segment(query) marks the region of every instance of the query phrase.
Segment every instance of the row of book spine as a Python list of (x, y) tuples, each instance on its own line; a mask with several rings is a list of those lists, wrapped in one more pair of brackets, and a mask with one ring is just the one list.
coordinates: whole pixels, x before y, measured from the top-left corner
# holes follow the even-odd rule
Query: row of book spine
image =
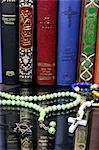
[(35, 82), (40, 85), (51, 85), (55, 84), (60, 85), (68, 85), (73, 83), (77, 81), (80, 82), (92, 82), (99, 83), (99, 46), (99, 21), (98, 16), (99, 1), (92, 2), (89, 0), (65, 0), (67, 1), (47, 0), (44, 1), (40, 0), (35, 1), (31, 0), (19, 0), (21, 1), (13, 0), (1, 0), (1, 44), (2, 54), (0, 59), (0, 63), (3, 67), (0, 67), (0, 77), (4, 77), (2, 82), (2, 78), (0, 78), (0, 82), (7, 84), (15, 84), (19, 81), (23, 83), (28, 83)]

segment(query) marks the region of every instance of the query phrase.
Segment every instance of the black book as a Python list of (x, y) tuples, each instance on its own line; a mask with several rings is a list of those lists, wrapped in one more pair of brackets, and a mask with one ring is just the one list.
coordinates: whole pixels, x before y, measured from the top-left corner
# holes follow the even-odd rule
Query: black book
[(17, 25), (18, 17), (18, 3), (17, 5), (18, 1), (16, 0), (12, 0), (6, 1), (8, 0), (2, 0), (1, 3), (1, 11), (2, 19), (1, 17), (2, 21), (1, 19), (2, 27), (1, 31), (2, 37), (2, 43), (3, 59), (3, 80), (4, 84), (16, 84), (18, 80), (18, 23)]

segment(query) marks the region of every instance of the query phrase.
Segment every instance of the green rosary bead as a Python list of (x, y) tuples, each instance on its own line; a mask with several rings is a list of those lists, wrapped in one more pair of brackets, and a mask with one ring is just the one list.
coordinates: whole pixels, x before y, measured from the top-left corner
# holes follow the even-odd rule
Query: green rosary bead
[(71, 95), (70, 94), (69, 92), (66, 92), (66, 95), (67, 97)]
[(20, 101), (20, 105), (24, 107), (25, 106), (25, 102), (24, 101)]
[(18, 106), (20, 105), (20, 101), (18, 99), (16, 102), (17, 107)]
[(24, 99), (26, 102), (28, 100), (28, 96), (25, 96)]
[(13, 106), (16, 105), (16, 101), (14, 100), (11, 102)]
[(46, 96), (44, 95), (42, 95), (42, 100), (46, 100)]
[(42, 100), (42, 96), (38, 96), (38, 100), (41, 101)]
[(31, 101), (28, 105), (29, 108), (33, 108), (33, 106), (34, 106), (32, 102)]
[(55, 134), (56, 131), (55, 128), (51, 127), (48, 129), (48, 132), (51, 134)]
[(49, 124), (49, 126), (54, 127), (56, 127), (56, 122), (55, 121), (51, 121)]
[(11, 99), (13, 100), (17, 97), (15, 95), (11, 95)]
[(40, 117), (45, 117), (46, 113), (44, 109), (43, 111), (40, 112)]
[(59, 110), (61, 110), (61, 105), (59, 103), (57, 106), (58, 111)]
[(52, 107), (50, 106), (47, 107), (49, 112), (53, 110), (53, 105)]
[(33, 97), (34, 101), (37, 101), (39, 99), (37, 98), (39, 97), (35, 96)]
[(6, 103), (7, 105), (11, 105), (12, 101), (11, 100), (7, 100)]
[(1, 104), (2, 102), (2, 105), (6, 105), (6, 100), (2, 100)]
[(57, 106), (55, 105), (53, 105), (52, 108), (53, 111), (56, 111), (57, 110)]
[(62, 96), (60, 92), (57, 93), (58, 97), (61, 97)]
[(66, 92), (62, 92), (61, 94), (64, 98), (66, 96)]
[(25, 102), (24, 106), (27, 107), (28, 107), (29, 103), (27, 102)]
[(39, 117), (38, 121), (40, 122), (44, 122), (44, 117)]
[(24, 100), (25, 102), (24, 96), (22, 96), (21, 95), (20, 100)]
[(70, 109), (70, 104), (66, 104), (66, 108), (69, 109)]
[(32, 101), (33, 99), (33, 97), (31, 96), (29, 96), (29, 101)]
[(63, 111), (64, 110), (66, 109), (66, 105), (64, 104), (63, 103), (61, 107)]
[(51, 100), (52, 99), (54, 98), (54, 97), (52, 93), (50, 95)]
[(18, 94), (15, 99), (18, 100), (21, 98)]

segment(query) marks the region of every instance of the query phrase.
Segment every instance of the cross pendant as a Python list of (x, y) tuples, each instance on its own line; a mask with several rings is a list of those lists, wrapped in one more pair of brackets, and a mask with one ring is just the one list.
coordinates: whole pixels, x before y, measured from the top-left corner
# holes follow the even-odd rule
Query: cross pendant
[(86, 126), (87, 124), (87, 120), (77, 120), (77, 118), (71, 117), (69, 117), (68, 120), (69, 123), (72, 123), (70, 127), (69, 128), (69, 133), (73, 133), (78, 126), (79, 125)]

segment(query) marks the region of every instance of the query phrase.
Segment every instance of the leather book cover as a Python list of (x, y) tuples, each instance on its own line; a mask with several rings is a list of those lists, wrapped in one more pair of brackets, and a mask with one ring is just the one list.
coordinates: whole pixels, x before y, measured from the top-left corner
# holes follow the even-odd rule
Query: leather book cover
[(79, 38), (80, 18), (81, 6), (81, 1), (79, 0), (73, 1), (75, 0), (59, 0), (58, 9), (58, 33), (57, 50), (57, 84), (60, 85), (68, 85), (75, 82), (76, 80), (76, 74), (77, 56), (78, 52)]
[[(98, 83), (99, 85), (99, 13), (98, 16), (98, 22), (97, 31), (97, 35), (96, 48), (96, 52), (95, 61), (95, 65), (94, 78), (94, 83)], [(98, 9), (98, 11), (99, 11), (99, 10)]]
[(6, 145), (5, 138), (6, 140), (5, 135), (6, 131), (5, 133), (6, 129), (5, 118), (5, 113), (2, 109), (1, 107), (0, 112), (0, 150), (6, 150), (6, 146), (4, 145)]
[(89, 128), (88, 135), (88, 139), (87, 146), (86, 150), (99, 150), (99, 131), (98, 133), (99, 129), (99, 109), (98, 108), (94, 108), (90, 114), (90, 117), (88, 127)]
[[(5, 142), (6, 150), (19, 150), (20, 148), (20, 143), (18, 138), (19, 134), (17, 137), (17, 132), (15, 132), (16, 124), (18, 121), (19, 123), (19, 112), (20, 111), (16, 110), (17, 106), (16, 108), (12, 106), (12, 107), (9, 106), (5, 107), (7, 106), (3, 107), (5, 116), (5, 122), (6, 126), (5, 131)], [(10, 90), (6, 90), (5, 92), (9, 92), (8, 93), (17, 95), (18, 91), (17, 91), (18, 89), (16, 88), (14, 88)]]
[[(78, 126), (78, 127), (75, 132), (75, 139), (74, 146), (74, 150), (86, 150), (87, 146), (88, 130), (88, 123), (87, 126)], [(88, 121), (90, 113), (90, 112), (88, 109), (84, 117), (85, 118), (83, 119)]]
[(3, 73), (3, 83), (6, 84), (16, 84), (18, 81), (18, 24), (17, 26), (18, 20), (18, 1), (16, 0), (8, 0), (10, 1), (5, 0), (1, 0), (1, 8), (2, 26), (1, 30), (2, 38), (2, 44), (3, 66), (2, 65)]
[[(54, 149), (54, 142), (55, 138), (54, 135), (49, 134), (48, 131), (40, 127), (40, 124), (37, 120), (37, 126), (36, 124), (37, 128), (37, 149), (35, 150), (50, 150)], [(53, 87), (46, 87), (46, 85), (44, 89), (44, 87), (41, 87), (37, 88), (37, 95), (46, 95), (46, 94), (55, 92), (55, 88)], [(49, 122), (50, 122), (52, 118), (50, 117), (47, 118), (46, 116), (44, 123), (46, 126), (49, 126)], [(45, 108), (48, 104), (48, 101), (43, 101), (45, 102), (39, 102), (39, 106), (40, 105), (44, 107), (45, 105)]]
[(33, 0), (19, 0), (19, 80), (20, 82), (25, 84), (30, 83), (32, 82), (32, 78), (33, 64), (33, 33), (34, 25), (33, 27), (34, 23), (34, 4)]
[(37, 0), (37, 51), (36, 70), (37, 78), (36, 80), (37, 84), (42, 85), (51, 85), (55, 84), (55, 63), (56, 45), (56, 26), (57, 8), (57, 1), (55, 0)]
[(89, 0), (84, 0), (82, 6), (81, 19), (80, 28), (79, 49), (78, 62), (77, 71), (77, 82), (93, 82), (94, 67), (95, 63), (95, 51), (96, 41), (97, 25), (98, 6), (98, 1), (92, 2)]
[(2, 83), (2, 54), (1, 41), (1, 0), (0, 2), (0, 83)]

